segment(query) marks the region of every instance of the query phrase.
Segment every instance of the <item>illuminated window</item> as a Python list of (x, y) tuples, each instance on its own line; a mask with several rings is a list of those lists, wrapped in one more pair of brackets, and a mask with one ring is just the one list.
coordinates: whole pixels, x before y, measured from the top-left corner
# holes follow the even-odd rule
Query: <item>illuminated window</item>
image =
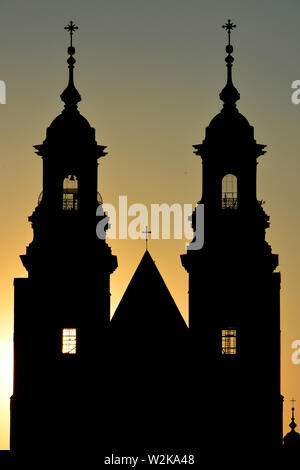
[(74, 210), (78, 210), (78, 182), (77, 177), (73, 175), (69, 175), (68, 177), (64, 179), (63, 186), (63, 207), (62, 205), (63, 210), (68, 210), (66, 211)]
[(228, 175), (225, 175), (222, 181), (222, 208), (225, 209), (237, 209), (238, 202), (237, 191), (237, 179), (235, 175), (231, 174), (226, 174)]
[(65, 354), (76, 354), (76, 345), (77, 341), (76, 334), (76, 329), (74, 328), (69, 329), (65, 328), (62, 333), (62, 353)]
[(228, 328), (230, 329), (226, 329), (222, 330), (222, 354), (225, 355), (235, 355), (236, 353), (236, 330), (234, 329)]

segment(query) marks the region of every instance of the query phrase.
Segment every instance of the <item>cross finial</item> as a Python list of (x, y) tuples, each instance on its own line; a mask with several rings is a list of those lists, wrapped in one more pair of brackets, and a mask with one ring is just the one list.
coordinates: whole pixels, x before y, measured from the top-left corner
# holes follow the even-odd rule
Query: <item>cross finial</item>
[(74, 21), (70, 21), (68, 25), (63, 29), (67, 30), (70, 34), (70, 45), (72, 48), (72, 37), (76, 29), (77, 31), (78, 27), (79, 26), (77, 26), (72, 22)]
[(230, 45), (230, 38), (231, 32), (235, 27), (236, 29), (236, 26), (229, 18), (226, 24), (225, 22), (225, 24), (221, 26), (227, 31), (228, 35), (228, 45)]
[(148, 230), (148, 226), (146, 226), (146, 230), (141, 233), (143, 233), (147, 236), (145, 237), (146, 245), (146, 252), (148, 249), (148, 234), (149, 234), (152, 232)]

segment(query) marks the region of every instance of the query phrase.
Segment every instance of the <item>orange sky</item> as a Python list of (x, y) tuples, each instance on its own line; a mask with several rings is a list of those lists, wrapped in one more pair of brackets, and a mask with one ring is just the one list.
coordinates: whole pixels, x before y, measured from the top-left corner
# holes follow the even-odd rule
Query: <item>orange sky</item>
[[(99, 177), (101, 193), (105, 202), (117, 204), (119, 195), (128, 195), (128, 203), (141, 202), (149, 208), (151, 203), (194, 203), (201, 198), (201, 159), (193, 155), (192, 145), (202, 142), (206, 125), (222, 106), (217, 96), (225, 82), (225, 34), (220, 25), (230, 16), (238, 26), (233, 36), (235, 62), (234, 67), (234, 81), (241, 95), (238, 107), (254, 127), (257, 143), (267, 144), (267, 154), (261, 158), (258, 168), (258, 197), (266, 201), (264, 208), (271, 217), (271, 227), (267, 237), (279, 259), (282, 276), (282, 391), (286, 398), (284, 421), (286, 432), (292, 395), (300, 404), (300, 367), (291, 363), (291, 342), (300, 338), (300, 291), (298, 285), (300, 277), (300, 253), (297, 245), (300, 235), (299, 196), (300, 144), (300, 107), (291, 103), (291, 82), (300, 78), (300, 32), (298, 22), (300, 6), (296, 1), (258, 1), (140, 0), (66, 1), (2, 0), (0, 23), (0, 80), (5, 80), (7, 88), (7, 103), (0, 106), (0, 211), (1, 215), (0, 322), (0, 448), (8, 448), (9, 422), (9, 396), (11, 392), (12, 338), (13, 328), (13, 278), (26, 275), (18, 257), (33, 237), (27, 218), (32, 212), (41, 191), (42, 161), (34, 153), (32, 146), (43, 142), (46, 128), (63, 107), (58, 97), (66, 85), (67, 73), (66, 60), (67, 36), (63, 28), (71, 18), (80, 26), (75, 38), (77, 62), (75, 80), (83, 100), (79, 107), (82, 113), (96, 129), (98, 143), (108, 146), (109, 155), (100, 161)], [(187, 316), (187, 276), (180, 263), (179, 255), (185, 251), (185, 240), (163, 241), (150, 241), (150, 251), (183, 316)], [(109, 242), (118, 258), (119, 267), (112, 277), (112, 308), (116, 307), (144, 251), (145, 241), (117, 240)], [(268, 402), (257, 384), (261, 399)], [(267, 363), (273, 355), (261, 359)]]

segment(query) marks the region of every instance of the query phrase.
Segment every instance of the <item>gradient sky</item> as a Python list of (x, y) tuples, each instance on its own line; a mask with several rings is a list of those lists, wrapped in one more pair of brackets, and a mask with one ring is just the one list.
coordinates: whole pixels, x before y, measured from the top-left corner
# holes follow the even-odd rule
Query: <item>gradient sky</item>
[[(296, 419), (300, 423), (300, 367), (291, 363), (291, 341), (300, 338), (300, 254), (298, 246), (300, 237), (299, 188), (300, 154), (300, 107), (291, 103), (291, 83), (300, 77), (300, 2), (269, 0), (101, 0), (53, 0), (49, 2), (38, 0), (1, 0), (0, 31), (0, 79), (7, 83), (7, 104), (0, 106), (0, 209), (1, 213), (0, 324), (0, 448), (9, 448), (9, 397), (12, 391), (13, 278), (27, 275), (18, 258), (32, 238), (32, 231), (27, 219), (36, 205), (42, 182), (42, 161), (34, 152), (33, 145), (43, 143), (46, 128), (63, 107), (59, 97), (67, 82), (67, 56), (68, 36), (63, 27), (72, 19), (80, 28), (74, 38), (77, 59), (75, 81), (83, 99), (79, 109), (95, 129), (98, 143), (108, 146), (109, 155), (100, 162), (100, 191), (105, 202), (117, 204), (118, 195), (127, 195), (129, 203), (141, 202), (150, 207), (151, 203), (194, 203), (201, 198), (201, 159), (193, 155), (192, 145), (203, 141), (205, 128), (222, 107), (218, 95), (225, 83), (225, 34), (221, 26), (229, 17), (238, 25), (232, 36), (234, 48), (234, 82), (241, 95), (238, 107), (254, 127), (256, 142), (267, 145), (267, 154), (260, 159), (258, 170), (258, 197), (266, 201), (264, 208), (271, 217), (271, 226), (266, 237), (279, 257), (282, 276), (282, 391), (285, 398), (284, 431), (287, 431), (292, 396), (296, 399)], [(155, 241), (150, 242), (150, 251), (182, 314), (187, 318), (187, 276), (180, 263), (179, 255), (185, 251), (185, 240)], [(114, 253), (118, 256), (119, 267), (112, 277), (112, 312), (117, 305), (144, 251), (145, 241), (110, 241)], [(257, 383), (257, 392), (268, 407), (268, 398)], [(269, 356), (260, 358), (267, 366), (273, 355), (271, 350)], [(257, 433), (265, 428), (263, 415)]]

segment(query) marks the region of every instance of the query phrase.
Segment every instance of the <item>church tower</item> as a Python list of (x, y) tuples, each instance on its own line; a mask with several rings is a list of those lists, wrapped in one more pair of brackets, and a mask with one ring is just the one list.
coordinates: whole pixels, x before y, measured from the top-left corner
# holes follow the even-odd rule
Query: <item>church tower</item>
[[(254, 452), (260, 448), (273, 450), (280, 448), (282, 441), (282, 397), (280, 391), (280, 273), (275, 271), (278, 265), (278, 256), (273, 253), (265, 238), (266, 230), (269, 226), (269, 217), (263, 209), (263, 201), (257, 199), (257, 167), (259, 157), (265, 154), (265, 145), (258, 144), (254, 138), (254, 130), (245, 117), (237, 110), (236, 103), (241, 96), (232, 81), (233, 49), (230, 40), (234, 24), (230, 20), (223, 26), (229, 35), (226, 50), (227, 82), (220, 94), (224, 109), (209, 123), (203, 143), (195, 146), (195, 154), (202, 158), (202, 197), (198, 204), (204, 204), (204, 244), (201, 250), (189, 250), (181, 257), (183, 265), (189, 275), (189, 331), (192, 347), (189, 361), (190, 375), (195, 382), (193, 388), (193, 405), (195, 425), (202, 424), (198, 440), (199, 446), (213, 445), (217, 449), (236, 449), (241, 447)], [(259, 442), (259, 429), (262, 421), (268, 425), (268, 436)], [(196, 210), (191, 219), (195, 231)]]
[(92, 445), (91, 427), (103, 407), (104, 394), (96, 400), (94, 395), (99, 389), (99, 381), (106, 373), (107, 354), (105, 346), (110, 322), (110, 276), (117, 267), (117, 260), (105, 240), (96, 237), (96, 210), (101, 200), (98, 190), (98, 160), (106, 155), (105, 146), (96, 144), (95, 131), (77, 109), (81, 97), (74, 84), (75, 49), (72, 42), (74, 32), (77, 28), (72, 21), (65, 29), (70, 33), (70, 45), (68, 49), (68, 85), (60, 96), (65, 105), (63, 111), (49, 126), (43, 144), (34, 146), (43, 163), (43, 191), (39, 198), (37, 207), (29, 218), (33, 229), (33, 239), (21, 259), (29, 277), (15, 279), (14, 346), (14, 388), (11, 400), (11, 448), (16, 454), (36, 449), (44, 453), (51, 450), (84, 448)]

